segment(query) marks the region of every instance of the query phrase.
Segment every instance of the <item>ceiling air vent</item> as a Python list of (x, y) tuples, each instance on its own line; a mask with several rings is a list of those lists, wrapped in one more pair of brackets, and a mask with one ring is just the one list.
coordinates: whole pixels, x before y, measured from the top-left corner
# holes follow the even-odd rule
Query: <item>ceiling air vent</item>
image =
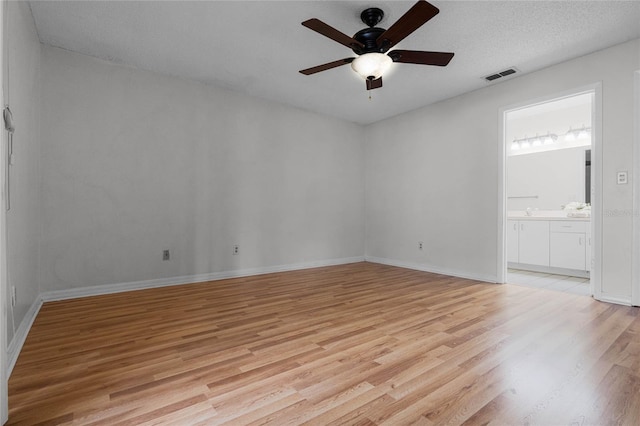
[(517, 73), (517, 68), (513, 67), (503, 71), (484, 77), (485, 80), (489, 82), (496, 80), (500, 78), (508, 76)]

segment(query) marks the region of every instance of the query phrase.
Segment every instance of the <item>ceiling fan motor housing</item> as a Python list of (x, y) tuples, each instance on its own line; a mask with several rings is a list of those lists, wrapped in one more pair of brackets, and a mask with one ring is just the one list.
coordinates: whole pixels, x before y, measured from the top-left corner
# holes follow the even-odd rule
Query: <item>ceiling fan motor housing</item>
[(384, 53), (384, 50), (382, 46), (378, 46), (377, 41), (378, 37), (387, 30), (375, 26), (381, 21), (384, 16), (384, 12), (378, 8), (368, 8), (363, 11), (360, 16), (363, 23), (365, 23), (369, 28), (362, 29), (355, 34), (353, 38), (364, 45), (364, 48), (358, 46), (353, 48), (354, 53), (361, 55), (367, 53), (377, 52)]
[(378, 37), (386, 31), (385, 29), (376, 27), (371, 27), (359, 31), (352, 37), (356, 40), (363, 44), (364, 48), (357, 46), (352, 49), (355, 54), (361, 55), (367, 53), (374, 53), (372, 52), (384, 53), (385, 51), (382, 46), (378, 46), (377, 41)]

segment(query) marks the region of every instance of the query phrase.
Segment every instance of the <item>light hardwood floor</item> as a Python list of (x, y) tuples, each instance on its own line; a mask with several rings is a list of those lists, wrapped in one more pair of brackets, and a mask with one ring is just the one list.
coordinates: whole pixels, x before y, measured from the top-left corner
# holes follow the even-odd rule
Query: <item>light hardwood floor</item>
[(38, 315), (9, 381), (10, 424), (90, 424), (113, 425), (165, 424), (187, 425), (244, 424), (389, 424), (509, 424), (640, 425), (640, 309), (600, 303), (589, 297), (510, 285), (496, 285), (368, 263), (346, 265), (46, 303)]

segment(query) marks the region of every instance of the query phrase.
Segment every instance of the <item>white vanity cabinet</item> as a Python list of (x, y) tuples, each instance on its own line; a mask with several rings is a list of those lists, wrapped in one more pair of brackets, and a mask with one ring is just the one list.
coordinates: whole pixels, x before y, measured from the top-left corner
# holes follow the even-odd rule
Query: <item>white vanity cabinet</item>
[(507, 234), (507, 256), (508, 262), (533, 265), (549, 266), (549, 222), (542, 220), (522, 220), (518, 221), (514, 220), (509, 220)]
[(515, 220), (508, 220), (507, 225), (507, 261), (511, 263), (519, 263), (519, 221)]
[(587, 276), (591, 268), (591, 244), (590, 221), (584, 220), (553, 218), (512, 218), (507, 221), (507, 260), (510, 267), (521, 269), (580, 276)]
[(586, 234), (586, 222), (562, 221), (553, 221), (550, 225), (550, 266), (553, 267), (578, 270), (586, 270), (586, 247), (587, 243)]
[(549, 266), (550, 241), (549, 238), (549, 221), (519, 221), (519, 263), (544, 266)]

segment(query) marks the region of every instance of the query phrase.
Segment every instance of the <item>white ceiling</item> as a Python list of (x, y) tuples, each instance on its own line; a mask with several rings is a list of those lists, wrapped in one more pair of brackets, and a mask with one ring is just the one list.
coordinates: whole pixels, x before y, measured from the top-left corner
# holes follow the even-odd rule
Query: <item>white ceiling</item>
[(365, 26), (359, 19), (360, 11), (373, 5), (383, 9), (386, 15), (379, 26), (387, 28), (411, 7), (415, 1), (355, 1), (30, 1), (41, 43), (144, 69), (225, 87), (252, 95), (364, 124), (373, 122), (486, 86), (484, 76), (515, 66), (524, 74), (629, 40), (640, 37), (640, 1), (433, 1), (440, 13), (397, 46), (404, 49), (456, 52), (452, 62), (445, 68), (396, 63), (384, 79), (384, 87), (371, 92), (370, 101), (364, 84), (348, 65), (310, 76), (301, 75), (298, 70), (355, 55), (349, 49), (300, 25), (302, 21), (315, 17), (351, 36)]

